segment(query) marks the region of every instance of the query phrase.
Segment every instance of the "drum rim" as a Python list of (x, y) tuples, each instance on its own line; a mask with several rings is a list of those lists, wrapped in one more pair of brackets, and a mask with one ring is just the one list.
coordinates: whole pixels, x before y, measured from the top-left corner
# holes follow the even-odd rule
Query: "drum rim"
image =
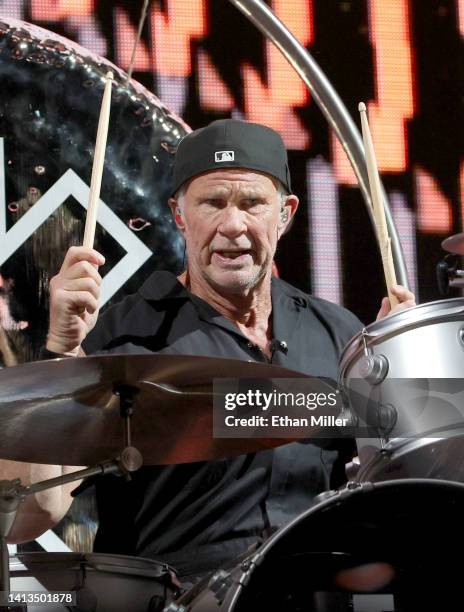
[(374, 482), (366, 482), (349, 481), (344, 489), (334, 491), (334, 495), (321, 501), (305, 511), (279, 530), (263, 543), (259, 550), (251, 555), (240, 564), (240, 572), (236, 574), (238, 567), (230, 575), (236, 575), (236, 579), (228, 591), (222, 603), (226, 610), (232, 610), (244, 591), (248, 586), (254, 572), (265, 559), (267, 555), (274, 545), (301, 521), (305, 520), (311, 515), (325, 508), (335, 505), (342, 504), (346, 500), (354, 495), (366, 494), (375, 491), (397, 487), (404, 488), (428, 485), (433, 489), (461, 490), (464, 496), (464, 483), (448, 480), (441, 480), (430, 478), (403, 478)]
[(65, 552), (31, 551), (33, 552), (17, 552), (10, 556), (10, 563), (16, 562), (30, 571), (32, 567), (49, 566), (47, 569), (60, 570), (76, 570), (80, 564), (85, 563), (86, 569), (117, 574), (129, 574), (155, 578), (161, 578), (171, 573), (176, 574), (174, 569), (166, 563), (148, 558), (97, 552), (93, 553)]
[[(401, 438), (399, 437), (391, 439), (380, 451), (375, 452), (371, 458), (360, 468), (356, 475), (356, 480), (360, 482), (388, 482), (384, 480), (375, 481), (381, 471), (378, 468), (384, 465), (391, 465), (391, 462), (400, 459), (417, 451), (429, 447), (434, 444), (446, 444), (451, 440), (462, 439), (464, 442), (464, 433), (456, 437), (455, 430), (448, 430), (439, 437), (428, 436), (422, 437)], [(441, 482), (454, 482), (461, 484), (457, 481), (444, 480), (437, 478), (430, 478)], [(388, 481), (393, 480), (390, 476)], [(403, 479), (409, 480), (407, 477)]]
[[(216, 607), (226, 610), (234, 610), (236, 605), (243, 593), (248, 587), (253, 574), (264, 560), (271, 549), (299, 523), (324, 508), (340, 504), (352, 496), (395, 487), (406, 488), (416, 487), (425, 485), (432, 489), (439, 490), (447, 489), (451, 491), (460, 490), (464, 496), (464, 483), (448, 480), (441, 480), (430, 478), (404, 478), (400, 479), (393, 479), (377, 482), (364, 482), (350, 481), (344, 489), (334, 491), (332, 496), (321, 501), (297, 516), (289, 523), (281, 528), (262, 544), (258, 550), (247, 557), (227, 573), (228, 584), (227, 589), (219, 604), (216, 592), (211, 587), (215, 574), (210, 577), (210, 582), (204, 585), (200, 591), (193, 594), (193, 598), (189, 599), (192, 589), (175, 601), (179, 603), (188, 605), (186, 609), (202, 610), (196, 607), (196, 603), (201, 602), (201, 597), (209, 593)], [(206, 604), (209, 611), (210, 600), (205, 599)]]
[(441, 489), (460, 490), (464, 493), (464, 483), (451, 480), (445, 480), (430, 478), (402, 478), (400, 479), (391, 479), (377, 482), (363, 481), (365, 482), (351, 481), (348, 482), (345, 488), (334, 491), (332, 496), (319, 502), (295, 518), (289, 523), (280, 529), (267, 540), (262, 545), (259, 549), (248, 558), (248, 562), (249, 568), (243, 572), (242, 577), (252, 573), (256, 567), (260, 564), (264, 557), (273, 546), (278, 541), (294, 528), (300, 521), (304, 520), (309, 516), (325, 508), (342, 503), (347, 499), (355, 495), (367, 494), (374, 491), (397, 487), (404, 488), (429, 485), (434, 489)]
[[(380, 343), (401, 332), (413, 329), (416, 324), (428, 324), (443, 320), (459, 320), (461, 315), (464, 324), (464, 296), (445, 300), (439, 300), (418, 305), (385, 317), (366, 326), (348, 341), (343, 349), (339, 359), (339, 371), (343, 377), (352, 360), (364, 349), (361, 339), (363, 335), (368, 346)], [(461, 305), (462, 310), (454, 310)]]

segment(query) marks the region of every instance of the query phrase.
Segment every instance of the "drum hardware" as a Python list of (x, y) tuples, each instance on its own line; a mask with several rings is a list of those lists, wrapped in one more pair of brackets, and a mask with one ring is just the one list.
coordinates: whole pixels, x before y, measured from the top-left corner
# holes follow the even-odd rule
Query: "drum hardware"
[(462, 566), (449, 553), (449, 539), (459, 537), (464, 497), (464, 485), (460, 483), (422, 479), (401, 479), (378, 483), (352, 482), (316, 504), (274, 534), (260, 546), (257, 552), (248, 557), (246, 565), (241, 561), (230, 571), (216, 571), (210, 580), (204, 582), (202, 588), (194, 587), (165, 608), (164, 612), (252, 612), (259, 610), (278, 610), (282, 612), (333, 612), (337, 610), (388, 610), (406, 612), (421, 610), (456, 609), (462, 599), (460, 580)]
[(442, 241), (441, 245), (444, 250), (450, 253), (460, 255), (464, 255), (464, 233), (458, 233), (447, 238)]
[(345, 495), (349, 494), (350, 495), (355, 491), (364, 491), (371, 490), (373, 486), (372, 483), (366, 482), (359, 482), (355, 480), (350, 479), (342, 486), (338, 490), (330, 489), (322, 492), (315, 496), (313, 502), (313, 506), (317, 505), (330, 499), (337, 496), (340, 500)]
[(373, 490), (375, 487), (373, 483), (369, 482), (349, 481), (339, 489), (334, 492), (337, 497), (342, 500), (345, 496), (352, 496), (353, 493), (359, 493)]
[(97, 596), (95, 594), (87, 585), (87, 577), (85, 564), (83, 561), (79, 563), (79, 581), (71, 587), (71, 592), (76, 592), (76, 602), (79, 608), (82, 608), (92, 610), (96, 610), (98, 602)]
[[(370, 433), (378, 438), (380, 442), (381, 449), (383, 449), (389, 441), (390, 436), (394, 429), (397, 423), (398, 417), (397, 411), (391, 403), (382, 403), (382, 393), (380, 387), (373, 386), (367, 398), (364, 420)], [(377, 385), (377, 382), (370, 384)]]
[[(301, 378), (308, 379), (306, 375), (268, 364), (243, 362), (238, 360), (146, 353), (141, 354), (103, 355), (32, 362), (0, 370), (0, 458), (20, 461), (58, 465), (94, 465), (120, 454), (123, 446), (124, 461), (135, 468), (141, 460), (132, 449), (131, 436), (135, 441), (146, 465), (165, 465), (214, 459), (252, 452), (281, 445), (291, 440), (284, 438), (213, 438), (213, 385), (216, 378), (252, 379)], [(134, 408), (138, 417), (131, 423), (130, 434), (127, 428)], [(125, 422), (124, 438), (121, 434), (121, 416)]]
[(349, 398), (339, 378), (337, 388), (341, 401), (341, 409), (339, 417), (346, 420), (346, 432), (351, 428), (355, 428), (359, 425), (359, 420), (358, 416), (354, 413), (350, 406), (350, 402)]
[[(10, 560), (10, 572), (13, 592), (20, 591), (43, 592), (76, 592), (76, 606), (64, 608), (86, 612), (160, 612), (169, 600), (180, 595), (180, 587), (173, 568), (165, 564), (149, 559), (110, 554), (92, 553), (62, 553), (32, 552), (13, 555)], [(63, 606), (55, 604), (50, 610), (64, 610)], [(38, 609), (34, 603), (32, 610), (45, 610), (42, 603)]]
[(354, 456), (351, 461), (345, 464), (345, 471), (346, 475), (349, 480), (352, 480), (356, 478), (359, 471), (361, 465), (359, 456)]
[(131, 435), (131, 419), (134, 413), (134, 398), (140, 390), (138, 388), (127, 385), (115, 385), (113, 392), (120, 400), (120, 414), (124, 424), (124, 448), (121, 454), (121, 458), (122, 464), (125, 469), (125, 475), (130, 481), (130, 473), (139, 469), (143, 464), (143, 459), (141, 454), (138, 449), (132, 446)]
[(133, 415), (133, 399), (138, 389), (125, 385), (115, 385), (114, 394), (119, 397), (120, 409), (120, 415), (124, 422), (124, 437), (126, 445), (115, 459), (105, 461), (95, 466), (29, 485), (22, 485), (19, 479), (9, 481), (5, 480), (0, 481), (0, 544), (1, 548), (0, 567), (0, 591), (10, 593), (9, 559), (7, 543), (7, 538), (13, 525), (20, 502), (26, 497), (49, 489), (89, 477), (106, 474), (118, 474), (130, 479), (130, 474), (140, 468), (144, 462), (139, 450), (131, 445), (131, 419)]
[(459, 288), (464, 287), (464, 271), (458, 268), (460, 257), (453, 254), (449, 254), (436, 265), (436, 272), (438, 288), (441, 295), (448, 295), (450, 286)]
[[(79, 609), (92, 611), (97, 610), (98, 604), (98, 593), (97, 593), (89, 587), (87, 577), (87, 560), (83, 559), (79, 565), (78, 583), (74, 585), (69, 590), (76, 593), (76, 598), (77, 608)], [(147, 608), (146, 607), (147, 612), (159, 612), (164, 608), (164, 604), (166, 601), (166, 592), (164, 596), (155, 594), (151, 596), (150, 601)]]
[(462, 327), (461, 327), (458, 333), (459, 340), (460, 342), (463, 346), (464, 348), (464, 326)]
[(365, 355), (360, 363), (360, 374), (369, 382), (374, 385), (381, 383), (388, 373), (388, 359), (383, 355)]
[(364, 355), (360, 362), (360, 375), (373, 385), (378, 384), (384, 380), (388, 373), (388, 369), (389, 365), (388, 360), (384, 355), (374, 355), (370, 347), (368, 346), (367, 341), (369, 335), (367, 329), (363, 328), (362, 333), (361, 331), (364, 350)]
[[(213, 592), (215, 597), (219, 604), (221, 604), (227, 592), (230, 588), (232, 584), (230, 577), (231, 572), (223, 570), (219, 570), (214, 573), (208, 584), (208, 588)], [(245, 563), (245, 562), (243, 562), (241, 567), (244, 572), (243, 568)]]
[(397, 411), (392, 404), (385, 404), (379, 403), (376, 409), (377, 425), (383, 449), (389, 441), (389, 436), (396, 425), (398, 416), (397, 415)]
[(464, 288), (464, 270), (460, 269), (460, 255), (464, 255), (464, 233), (460, 233), (449, 237), (442, 241), (441, 245), (443, 249), (449, 252), (436, 266), (437, 283), (441, 295), (448, 295), (450, 287)]
[[(341, 356), (339, 382), (344, 406), (358, 416), (360, 425), (355, 434), (359, 456), (346, 466), (348, 477), (369, 481), (388, 480), (392, 478), (419, 477), (464, 480), (464, 361), (463, 357), (464, 337), (464, 298), (454, 298), (425, 304), (391, 315), (368, 326), (350, 341)], [(368, 368), (367, 357), (372, 359), (381, 357), (376, 367)]]
[[(107, 355), (34, 362), (6, 368), (0, 372), (0, 455), (4, 458), (30, 462), (69, 465), (97, 464), (70, 474), (25, 486), (18, 480), (0, 481), (1, 591), (10, 592), (10, 578), (6, 539), (11, 529), (20, 503), (26, 496), (84, 478), (111, 473), (130, 478), (130, 474), (141, 468), (146, 450), (150, 464), (177, 463), (203, 460), (254, 451), (283, 444), (287, 439), (214, 439), (212, 435), (212, 412), (213, 380), (217, 377), (254, 378), (308, 378), (303, 374), (266, 364), (250, 364), (234, 360), (168, 355), (145, 354), (141, 355)], [(103, 453), (117, 455), (115, 460), (104, 460)], [(121, 418), (123, 422), (123, 436), (120, 425)], [(137, 449), (133, 444), (133, 439), (137, 439)]]

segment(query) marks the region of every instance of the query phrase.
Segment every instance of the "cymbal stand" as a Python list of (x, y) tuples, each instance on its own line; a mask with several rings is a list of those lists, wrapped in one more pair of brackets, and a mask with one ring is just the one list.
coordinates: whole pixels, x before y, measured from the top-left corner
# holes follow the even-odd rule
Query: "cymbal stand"
[(119, 397), (120, 403), (120, 413), (121, 417), (124, 421), (124, 439), (125, 447), (121, 454), (121, 458), (127, 466), (125, 473), (126, 478), (130, 478), (130, 473), (139, 469), (143, 464), (143, 459), (141, 453), (132, 445), (131, 434), (131, 419), (134, 413), (134, 397), (139, 392), (139, 388), (128, 385), (115, 385), (113, 392)]
[[(131, 443), (131, 418), (134, 412), (134, 397), (139, 390), (135, 387), (122, 385), (114, 387), (114, 393), (120, 397), (120, 414), (124, 421), (124, 441), (125, 445), (119, 457), (105, 461), (91, 467), (36, 483), (28, 485), (22, 485), (20, 479), (10, 480), (0, 480), (0, 591), (4, 593), (10, 593), (9, 555), (7, 544), (7, 538), (14, 522), (19, 505), (25, 497), (59, 486), (89, 477), (108, 474), (118, 474), (130, 479), (130, 474), (140, 468), (143, 464), (142, 454)], [(23, 606), (8, 606), (0, 605), (0, 611), (18, 612), (27, 609)]]

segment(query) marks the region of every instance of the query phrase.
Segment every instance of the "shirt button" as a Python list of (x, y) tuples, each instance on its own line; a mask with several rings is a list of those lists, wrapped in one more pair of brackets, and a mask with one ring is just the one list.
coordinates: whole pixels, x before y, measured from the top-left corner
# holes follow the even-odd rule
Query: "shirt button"
[(253, 348), (253, 344), (250, 342), (248, 342), (247, 345), (248, 348), (251, 349)]

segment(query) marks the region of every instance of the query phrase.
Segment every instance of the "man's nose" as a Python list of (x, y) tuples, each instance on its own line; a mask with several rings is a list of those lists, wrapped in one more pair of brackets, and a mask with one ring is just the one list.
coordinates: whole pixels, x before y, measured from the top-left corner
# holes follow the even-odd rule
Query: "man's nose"
[(247, 227), (245, 221), (245, 213), (235, 206), (227, 206), (222, 212), (220, 222), (218, 226), (218, 232), (229, 237), (234, 237), (246, 232)]

